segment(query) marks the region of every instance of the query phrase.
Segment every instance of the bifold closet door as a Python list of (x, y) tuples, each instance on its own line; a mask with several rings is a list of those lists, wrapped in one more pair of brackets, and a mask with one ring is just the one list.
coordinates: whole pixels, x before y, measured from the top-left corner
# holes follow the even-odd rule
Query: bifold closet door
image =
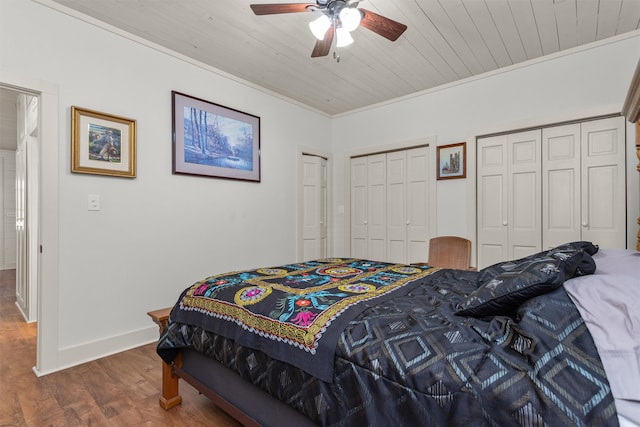
[(604, 248), (625, 248), (626, 244), (625, 145), (625, 121), (622, 116), (594, 121), (585, 122), (581, 124), (581, 158), (582, 162), (581, 179), (581, 226), (582, 230), (581, 239), (593, 242)]
[(351, 158), (351, 256), (364, 259), (381, 260), (386, 260), (386, 156), (384, 153), (362, 157)]
[(397, 263), (410, 263), (426, 261), (428, 250), (428, 214), (427, 210), (428, 198), (428, 147), (417, 148), (387, 153), (387, 261)]
[(507, 160), (507, 135), (479, 139), (477, 149), (477, 190), (478, 204), (477, 208), (478, 236), (478, 268), (494, 264), (507, 258), (508, 235), (507, 230), (507, 181), (508, 177)]
[(541, 246), (541, 168), (540, 164), (541, 144), (541, 130), (535, 130), (478, 139), (478, 169), (477, 173), (478, 211), (478, 266), (481, 268), (504, 260), (521, 258), (539, 251)]
[(350, 167), (351, 179), (350, 210), (350, 233), (351, 237), (350, 246), (351, 256), (356, 258), (367, 259), (368, 249), (368, 242), (367, 237), (368, 233), (367, 218), (367, 195), (368, 191), (367, 184), (368, 179), (367, 166), (367, 157), (357, 157), (351, 159), (351, 169)]
[(543, 249), (549, 249), (566, 242), (577, 241), (581, 239), (581, 184), (581, 128), (580, 123), (566, 125), (543, 128)]
[(386, 247), (386, 210), (387, 200), (386, 191), (387, 173), (386, 154), (382, 154), (372, 155), (367, 157), (367, 175), (368, 185), (367, 191), (367, 208), (368, 242), (367, 259), (378, 260), (387, 260)]
[(602, 247), (621, 248), (626, 247), (625, 162), (625, 154), (624, 117), (615, 117), (543, 129), (543, 248), (551, 248), (566, 242), (582, 240), (592, 241)]
[(351, 158), (350, 240), (352, 257), (399, 263), (425, 262), (427, 258), (429, 233), (428, 201), (429, 151), (427, 146)]

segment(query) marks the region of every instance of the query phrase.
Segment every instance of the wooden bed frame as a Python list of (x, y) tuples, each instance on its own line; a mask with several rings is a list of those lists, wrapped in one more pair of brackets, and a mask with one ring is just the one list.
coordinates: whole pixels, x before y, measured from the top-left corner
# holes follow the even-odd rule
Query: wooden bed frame
[[(629, 122), (635, 123), (635, 140), (636, 152), (639, 162), (637, 170), (640, 174), (640, 60), (637, 66), (628, 91), (627, 96), (622, 109), (622, 114), (626, 117)], [(637, 235), (636, 250), (640, 251), (640, 228)], [(640, 216), (637, 221), (637, 222), (640, 227)]]
[[(237, 376), (234, 372), (215, 361), (192, 350), (180, 352), (171, 365), (162, 361), (162, 392), (159, 402), (161, 407), (166, 410), (181, 404), (182, 399), (179, 393), (179, 379), (181, 378), (188, 383), (227, 413), (245, 426), (256, 427), (267, 425), (294, 425), (298, 427), (302, 427), (315, 425), (304, 415)], [(168, 323), (171, 307), (147, 313), (159, 327), (161, 334)], [(199, 375), (192, 375), (189, 371), (198, 366)]]
[[(181, 352), (171, 365), (162, 361), (162, 394), (159, 401), (161, 407), (167, 410), (181, 404), (182, 400), (179, 394), (179, 379), (181, 378), (206, 396), (222, 409), (245, 426), (259, 426), (264, 425), (250, 414), (249, 410), (231, 402), (220, 394), (209, 387), (184, 369), (183, 362), (183, 356)], [(640, 174), (640, 61), (634, 75), (621, 113), (631, 122), (635, 124), (635, 144), (638, 161), (637, 170)], [(267, 399), (266, 404), (271, 415), (276, 412), (281, 414), (279, 420), (288, 420), (287, 424), (293, 425), (310, 424), (301, 414), (265, 393), (261, 398)], [(168, 323), (171, 307), (149, 312), (147, 313), (159, 327), (161, 334)], [(640, 227), (637, 236), (636, 250), (640, 251)], [(640, 225), (640, 216), (636, 222)], [(284, 425), (283, 421), (275, 425)], [(215, 361), (210, 361), (219, 365)]]

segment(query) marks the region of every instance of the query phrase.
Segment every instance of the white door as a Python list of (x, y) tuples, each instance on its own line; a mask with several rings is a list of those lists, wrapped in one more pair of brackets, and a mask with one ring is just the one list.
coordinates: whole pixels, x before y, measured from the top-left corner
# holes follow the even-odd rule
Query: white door
[(0, 212), (2, 215), (2, 222), (0, 227), (0, 231), (2, 246), (0, 249), (1, 254), (0, 259), (0, 269), (16, 269), (16, 166), (16, 152), (9, 150), (0, 150), (0, 160), (2, 169), (0, 172), (0, 188), (2, 192), (0, 203)]
[(508, 135), (508, 166), (508, 195), (507, 199), (508, 213), (508, 246), (507, 259), (518, 259), (540, 251), (542, 243), (541, 194), (541, 130), (522, 132)]
[(625, 122), (623, 117), (615, 117), (601, 120), (585, 122), (581, 124), (581, 157), (582, 161), (581, 182), (581, 195), (582, 199), (581, 210), (582, 239), (593, 242), (603, 248), (626, 248), (625, 147)]
[(321, 157), (308, 155), (302, 155), (302, 161), (303, 197), (302, 240), (303, 260), (315, 260), (327, 257), (327, 160)]
[(351, 158), (351, 166), (350, 171), (351, 175), (350, 214), (350, 238), (351, 242), (350, 247), (352, 257), (366, 259), (368, 251), (368, 223), (367, 219), (368, 191), (367, 157)]
[(26, 150), (28, 138), (28, 134), (26, 126), (26, 116), (27, 96), (22, 94), (18, 96), (17, 109), (17, 115), (18, 119), (17, 128), (16, 174), (16, 215), (15, 219), (17, 264), (16, 269), (16, 303), (25, 318), (29, 319), (29, 293), (27, 267), (28, 265), (26, 257), (27, 249), (26, 218)]
[(428, 254), (428, 241), (429, 237), (428, 228), (428, 170), (429, 160), (427, 146), (413, 149), (387, 153), (387, 261), (395, 263), (409, 263), (426, 262)]
[(389, 152), (386, 157), (387, 165), (387, 196), (386, 204), (387, 218), (386, 230), (387, 240), (387, 261), (394, 263), (405, 263), (407, 258), (407, 212), (406, 208), (407, 192), (407, 155), (406, 151)]
[(541, 243), (541, 182), (540, 173), (541, 131), (537, 130), (478, 139), (477, 175), (478, 209), (478, 267), (482, 268), (504, 260), (520, 258), (540, 251)]
[(567, 242), (577, 241), (581, 239), (580, 178), (580, 137), (580, 124), (569, 124), (571, 125), (556, 126), (543, 129), (543, 166), (543, 249), (549, 249)]
[(408, 150), (407, 151), (407, 193), (406, 208), (407, 216), (406, 220), (407, 232), (407, 258), (403, 261), (406, 263), (426, 262), (428, 254), (428, 244), (430, 236), (429, 229), (429, 180), (428, 182), (430, 160), (428, 147), (422, 147)]
[(367, 157), (367, 215), (367, 228), (368, 242), (367, 259), (378, 260), (386, 260), (386, 206), (387, 202), (386, 193), (386, 154), (382, 154), (372, 155)]
[(508, 250), (507, 215), (507, 143), (508, 137), (504, 135), (477, 139), (477, 195), (478, 199), (477, 214), (478, 251), (478, 269), (507, 259)]
[(544, 248), (551, 248), (563, 243), (581, 240), (591, 241), (602, 247), (621, 248), (626, 247), (625, 202), (625, 151), (624, 118), (617, 117), (543, 129), (543, 238)]

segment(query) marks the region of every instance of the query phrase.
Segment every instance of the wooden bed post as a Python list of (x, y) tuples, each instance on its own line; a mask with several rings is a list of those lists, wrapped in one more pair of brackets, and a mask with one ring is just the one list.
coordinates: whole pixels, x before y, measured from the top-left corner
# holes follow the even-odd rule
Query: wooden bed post
[[(636, 170), (640, 173), (640, 60), (639, 60), (630, 84), (625, 101), (622, 108), (622, 113), (629, 122), (635, 123), (636, 138), (635, 141), (636, 153), (639, 163)], [(638, 229), (637, 237), (636, 250), (640, 251), (640, 228)], [(640, 216), (637, 221), (638, 225), (640, 226)]]
[[(179, 378), (173, 373), (173, 365), (181, 366), (182, 360), (182, 356), (180, 353), (173, 362), (172, 366), (163, 361), (162, 362), (162, 394), (159, 400), (159, 403), (162, 408), (167, 410), (182, 403), (182, 399), (179, 393)], [(153, 311), (147, 313), (159, 327), (160, 333), (161, 335), (168, 323), (171, 307)]]
[[(636, 154), (639, 162), (637, 168), (638, 173), (640, 173), (640, 120), (636, 122)], [(640, 216), (637, 221), (639, 228), (637, 235), (637, 243), (636, 250), (640, 251)]]

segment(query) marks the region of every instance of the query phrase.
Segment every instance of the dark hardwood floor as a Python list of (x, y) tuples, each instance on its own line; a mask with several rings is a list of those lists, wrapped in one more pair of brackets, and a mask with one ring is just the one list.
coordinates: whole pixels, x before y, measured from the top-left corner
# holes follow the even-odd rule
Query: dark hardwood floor
[(160, 426), (197, 426), (238, 427), (238, 423), (187, 384), (180, 382), (183, 404), (168, 411), (163, 410), (158, 403), (161, 381), (161, 365), (153, 344), (141, 347), (38, 378), (32, 370), (36, 359), (36, 324), (26, 324), (15, 304), (15, 270), (0, 271), (0, 426), (137, 426), (141, 425)]

